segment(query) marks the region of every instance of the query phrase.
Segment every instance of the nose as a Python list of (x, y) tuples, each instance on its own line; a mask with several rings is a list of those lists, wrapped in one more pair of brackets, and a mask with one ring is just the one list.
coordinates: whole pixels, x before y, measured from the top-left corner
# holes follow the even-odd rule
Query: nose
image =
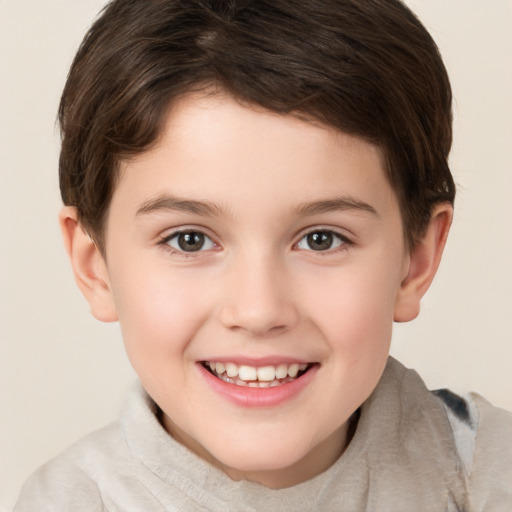
[(293, 289), (293, 280), (283, 264), (269, 256), (243, 258), (229, 270), (228, 286), (225, 288), (219, 315), (221, 323), (230, 330), (238, 330), (256, 336), (265, 336), (274, 335), (288, 330), (298, 321), (299, 315)]

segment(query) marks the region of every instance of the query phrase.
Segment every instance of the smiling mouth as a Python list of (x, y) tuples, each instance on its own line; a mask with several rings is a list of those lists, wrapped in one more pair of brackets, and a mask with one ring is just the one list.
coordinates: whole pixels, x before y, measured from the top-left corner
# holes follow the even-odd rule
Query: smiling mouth
[(203, 367), (216, 377), (225, 382), (243, 387), (263, 388), (267, 388), (279, 386), (292, 382), (298, 379), (312, 368), (317, 363), (305, 363), (281, 364), (276, 366), (268, 365), (260, 367), (256, 367), (247, 365), (240, 365), (230, 362), (222, 362), (206, 361), (201, 363)]

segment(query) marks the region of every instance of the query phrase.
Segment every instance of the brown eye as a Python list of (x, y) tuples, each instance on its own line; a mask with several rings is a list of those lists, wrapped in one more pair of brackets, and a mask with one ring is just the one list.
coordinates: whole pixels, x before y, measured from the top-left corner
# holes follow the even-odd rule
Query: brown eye
[(203, 247), (204, 243), (204, 236), (200, 233), (181, 233), (177, 238), (180, 249), (184, 251), (191, 252), (199, 251)]
[(326, 251), (337, 248), (346, 243), (346, 240), (338, 234), (334, 232), (325, 230), (320, 230), (318, 231), (311, 232), (302, 238), (297, 245), (298, 249), (318, 251)]
[(331, 249), (333, 242), (333, 237), (332, 233), (326, 232), (319, 232), (317, 233), (312, 233), (307, 236), (307, 242), (309, 247), (313, 250), (319, 251)]
[(178, 233), (169, 238), (166, 243), (173, 248), (183, 252), (199, 252), (197, 251), (212, 249), (215, 245), (211, 239), (201, 232), (193, 231), (184, 232)]

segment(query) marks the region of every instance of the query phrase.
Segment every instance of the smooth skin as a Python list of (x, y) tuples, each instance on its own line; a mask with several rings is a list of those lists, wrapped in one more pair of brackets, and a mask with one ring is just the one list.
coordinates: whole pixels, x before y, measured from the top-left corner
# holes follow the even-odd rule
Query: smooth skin
[[(375, 389), (388, 358), (393, 321), (410, 321), (418, 315), (421, 300), (437, 270), (452, 218), (452, 206), (438, 205), (423, 238), (412, 251), (406, 248), (398, 200), (386, 177), (380, 150), (374, 145), (330, 128), (243, 104), (220, 92), (211, 95), (188, 95), (173, 105), (160, 138), (150, 150), (123, 164), (105, 224), (105, 256), (78, 223), (75, 208), (65, 206), (60, 215), (62, 231), (78, 285), (88, 301), (93, 315), (101, 321), (120, 321), (126, 351), (146, 391), (162, 409), (164, 427), (177, 440), (236, 480), (247, 479), (276, 489), (304, 482), (328, 468), (346, 448), (348, 419)], [(217, 393), (201, 376), (201, 361), (241, 360), (298, 360), (315, 363), (316, 371), (306, 387), (277, 407), (241, 407)]]

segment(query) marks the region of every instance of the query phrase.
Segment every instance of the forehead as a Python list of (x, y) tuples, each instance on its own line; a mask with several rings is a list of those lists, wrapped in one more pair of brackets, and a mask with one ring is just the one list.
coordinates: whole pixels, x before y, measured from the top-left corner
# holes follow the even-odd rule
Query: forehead
[(329, 127), (300, 119), (290, 115), (280, 115), (257, 107), (244, 105), (225, 94), (200, 95), (191, 94), (178, 101), (170, 108), (160, 137), (151, 149), (122, 164), (118, 184), (113, 197), (113, 206), (121, 201), (129, 204), (132, 210), (140, 209), (143, 202), (168, 194), (213, 202), (232, 211), (238, 204), (247, 208), (292, 207), (299, 203), (344, 196), (374, 205), (375, 209), (388, 208), (396, 203), (395, 196), (386, 178), (381, 150), (377, 146)]

